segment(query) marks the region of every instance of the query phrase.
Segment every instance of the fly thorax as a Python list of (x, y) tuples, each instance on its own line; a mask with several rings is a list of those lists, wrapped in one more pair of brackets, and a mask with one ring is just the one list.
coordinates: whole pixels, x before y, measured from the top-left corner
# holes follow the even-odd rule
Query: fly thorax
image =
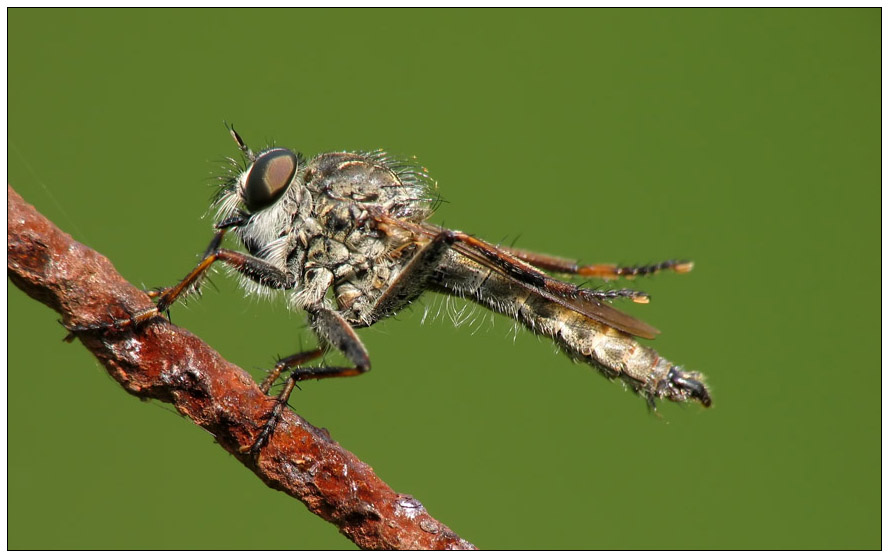
[(350, 257), (350, 252), (343, 243), (327, 236), (317, 236), (310, 240), (306, 253), (307, 260), (323, 267), (332, 268), (349, 261)]

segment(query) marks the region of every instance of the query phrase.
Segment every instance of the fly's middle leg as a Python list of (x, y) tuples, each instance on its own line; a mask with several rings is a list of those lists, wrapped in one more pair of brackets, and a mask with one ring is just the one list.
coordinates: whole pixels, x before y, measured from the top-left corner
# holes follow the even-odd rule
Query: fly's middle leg
[(272, 385), (280, 376), (284, 371), (293, 369), (302, 364), (318, 358), (322, 356), (324, 352), (323, 348), (319, 348), (295, 354), (279, 360), (260, 385), (260, 390), (267, 396)]
[[(242, 446), (239, 450), (256, 455), (269, 440), (278, 424), (292, 392), (297, 383), (303, 380), (355, 376), (369, 371), (371, 366), (368, 353), (352, 327), (337, 313), (327, 308), (320, 307), (309, 310), (311, 325), (321, 341), (321, 347), (310, 351), (302, 352), (280, 360), (260, 386), (261, 390), (267, 394), (272, 383), (284, 372), (290, 370), (281, 392), (275, 399), (275, 403), (259, 434), (251, 445)], [(320, 357), (329, 346), (337, 349), (353, 362), (354, 366), (324, 366), (304, 367), (303, 364)]]
[[(292, 391), (298, 382), (309, 379), (356, 376), (370, 370), (370, 361), (368, 353), (351, 325), (339, 313), (324, 307), (308, 308), (311, 325), (321, 341), (322, 347), (290, 356), (279, 361), (259, 387), (267, 394), (272, 384), (287, 370), (291, 371), (262, 430), (252, 445), (241, 447), (242, 451), (256, 454), (268, 442), (278, 423)], [(365, 326), (398, 311), (425, 290), (428, 277), (435, 271), (443, 256), (456, 239), (452, 231), (443, 231), (419, 250), (389, 287), (376, 301), (363, 318)], [(304, 367), (300, 365), (319, 358), (329, 346), (335, 347), (355, 364), (351, 367)]]

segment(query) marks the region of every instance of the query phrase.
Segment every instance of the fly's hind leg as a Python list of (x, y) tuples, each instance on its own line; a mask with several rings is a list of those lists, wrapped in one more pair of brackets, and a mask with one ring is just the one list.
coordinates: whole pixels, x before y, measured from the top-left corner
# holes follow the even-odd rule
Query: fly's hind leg
[[(352, 327), (336, 312), (325, 307), (309, 308), (310, 324), (321, 342), (321, 347), (281, 359), (260, 386), (263, 392), (267, 394), (271, 385), (284, 371), (291, 370), (270, 414), (259, 434), (251, 445), (240, 447), (241, 451), (256, 455), (269, 440), (278, 424), (292, 392), (297, 383), (303, 380), (354, 376), (369, 371), (371, 366), (368, 353)], [(328, 347), (337, 348), (355, 365), (351, 366), (325, 366), (305, 367), (301, 365), (320, 357)]]
[(586, 277), (599, 277), (605, 279), (630, 278), (647, 275), (652, 275), (661, 271), (669, 270), (678, 273), (687, 273), (691, 271), (694, 266), (693, 262), (686, 260), (667, 260), (659, 263), (641, 266), (619, 266), (612, 264), (598, 264), (578, 266), (574, 273)]
[(578, 261), (554, 256), (510, 248), (501, 248), (508, 252), (533, 265), (545, 270), (560, 273), (579, 275), (585, 277), (595, 277), (610, 280), (620, 278), (629, 278), (654, 274), (660, 271), (669, 270), (679, 273), (687, 273), (693, 269), (693, 262), (685, 260), (668, 260), (654, 264), (641, 266), (620, 266), (612, 264), (602, 264), (580, 265)]

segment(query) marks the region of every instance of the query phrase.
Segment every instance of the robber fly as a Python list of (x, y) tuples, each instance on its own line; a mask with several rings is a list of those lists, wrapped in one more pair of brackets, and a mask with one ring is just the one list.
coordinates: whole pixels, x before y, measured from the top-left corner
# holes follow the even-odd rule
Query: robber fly
[[(398, 313), (427, 290), (463, 297), (515, 320), (535, 333), (549, 337), (573, 359), (591, 364), (609, 378), (619, 378), (653, 406), (658, 399), (681, 401), (695, 399), (708, 407), (712, 401), (700, 373), (684, 371), (635, 339), (655, 337), (659, 330), (612, 307), (608, 302), (617, 297), (647, 302), (646, 294), (628, 289), (595, 291), (555, 279), (541, 271), (606, 279), (652, 274), (660, 270), (690, 271), (691, 262), (669, 261), (646, 267), (581, 266), (575, 261), (493, 245), (469, 235), (426, 223), (436, 206), (435, 185), (423, 168), (390, 157), (384, 152), (327, 152), (307, 161), (301, 154), (277, 146), (254, 153), (233, 129), (229, 129), (245, 160), (228, 159), (233, 165), (214, 201), (217, 211), (216, 233), (200, 263), (177, 286), (148, 292), (157, 298), (157, 306), (135, 319), (141, 321), (166, 312), (177, 299), (196, 290), (212, 263), (220, 260), (247, 280), (243, 282), (255, 290), (289, 290), (291, 306), (305, 310), (320, 347), (280, 359), (260, 386), (265, 395), (282, 374), (288, 374), (268, 420), (252, 445), (241, 449), (255, 453), (269, 440), (297, 381), (359, 375), (371, 369), (370, 356), (355, 331)], [(348, 366), (307, 366), (330, 349), (338, 349), (352, 364)], [(237, 236), (247, 253), (221, 248), (223, 237), (230, 232)]]

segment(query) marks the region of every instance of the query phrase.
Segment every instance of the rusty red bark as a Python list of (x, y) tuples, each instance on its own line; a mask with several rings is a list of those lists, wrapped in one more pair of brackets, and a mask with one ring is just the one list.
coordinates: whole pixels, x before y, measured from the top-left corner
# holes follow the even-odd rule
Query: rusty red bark
[[(371, 467), (333, 441), (324, 430), (315, 427), (287, 409), (272, 438), (256, 458), (239, 452), (239, 447), (251, 445), (274, 402), (262, 393), (249, 374), (228, 362), (196, 336), (159, 318), (142, 326), (118, 332), (98, 331), (78, 334), (78, 338), (128, 392), (141, 398), (152, 398), (171, 403), (178, 411), (215, 437), (215, 441), (271, 487), (301, 500), (312, 512), (334, 524), (359, 547), (367, 549), (473, 549), (473, 545), (430, 516), (420, 502), (410, 496), (397, 493), (376, 476)], [(29, 205), (8, 186), (8, 277), (25, 293), (59, 312), (66, 326), (83, 326), (109, 322), (109, 315), (120, 319), (151, 306), (152, 301), (140, 290), (126, 282), (103, 255), (73, 240)]]

